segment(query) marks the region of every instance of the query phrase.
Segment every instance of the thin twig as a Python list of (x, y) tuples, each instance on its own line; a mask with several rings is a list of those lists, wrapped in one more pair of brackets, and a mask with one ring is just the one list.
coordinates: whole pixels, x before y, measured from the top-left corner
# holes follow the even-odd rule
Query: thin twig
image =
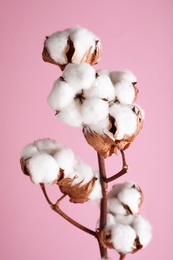
[(126, 163), (125, 155), (123, 150), (120, 150), (122, 157), (122, 170), (117, 173), (114, 175), (108, 178), (104, 177), (103, 178), (106, 183), (108, 183), (120, 177), (126, 173), (127, 173), (128, 169), (128, 165)]
[(107, 185), (104, 180), (105, 178), (106, 180), (106, 173), (104, 159), (99, 153), (97, 153), (98, 157), (99, 170), (100, 174), (100, 181), (102, 190), (102, 194), (103, 196), (100, 203), (100, 217), (99, 234), (99, 239), (98, 239), (100, 250), (101, 257), (104, 259), (108, 259), (107, 250), (107, 248), (103, 247), (101, 241), (103, 241), (105, 226), (106, 228), (107, 212)]
[(73, 225), (80, 229), (97, 238), (96, 233), (96, 232), (91, 230), (77, 222), (71, 218), (61, 210), (59, 206), (60, 202), (61, 201), (67, 196), (65, 195), (61, 196), (57, 201), (56, 204), (53, 204), (50, 200), (47, 194), (46, 189), (44, 184), (42, 184), (44, 183), (40, 184), (40, 186), (47, 201), (53, 210), (56, 212), (65, 219)]

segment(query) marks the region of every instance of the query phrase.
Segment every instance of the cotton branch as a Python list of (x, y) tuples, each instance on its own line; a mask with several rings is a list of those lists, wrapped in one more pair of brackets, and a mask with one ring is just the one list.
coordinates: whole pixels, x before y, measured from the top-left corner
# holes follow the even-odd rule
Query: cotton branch
[(47, 194), (44, 183), (40, 184), (41, 188), (46, 199), (49, 204), (53, 210), (59, 214), (59, 215), (65, 219), (70, 223), (83, 231), (95, 237), (96, 237), (96, 232), (91, 230), (77, 222), (71, 218), (61, 210), (59, 206), (60, 202), (61, 201), (67, 196), (65, 195), (64, 195), (57, 200), (56, 204), (53, 204), (50, 200)]
[(104, 177), (103, 178), (104, 182), (108, 183), (118, 178), (127, 173), (128, 169), (128, 165), (126, 163), (125, 155), (123, 150), (120, 150), (122, 157), (122, 162), (123, 162), (122, 166), (122, 170), (117, 173), (114, 175), (108, 178)]

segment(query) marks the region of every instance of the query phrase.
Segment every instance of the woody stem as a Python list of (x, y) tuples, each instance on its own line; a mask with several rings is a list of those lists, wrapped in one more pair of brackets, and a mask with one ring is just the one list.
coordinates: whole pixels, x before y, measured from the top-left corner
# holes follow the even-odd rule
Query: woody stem
[(41, 188), (46, 199), (49, 204), (53, 210), (59, 214), (59, 215), (65, 219), (70, 223), (83, 231), (86, 232), (91, 235), (97, 238), (96, 233), (96, 232), (91, 230), (77, 222), (71, 218), (61, 210), (59, 206), (60, 202), (61, 201), (67, 196), (65, 195), (61, 196), (57, 201), (56, 204), (53, 204), (50, 200), (47, 194), (46, 189), (44, 184), (42, 184), (44, 183), (40, 184)]
[(119, 260), (124, 260), (126, 255), (124, 254), (120, 254), (120, 256)]
[(103, 241), (105, 226), (106, 228), (107, 212), (107, 183), (103, 180), (106, 179), (106, 173), (104, 159), (99, 153), (97, 153), (98, 157), (99, 170), (100, 174), (100, 180), (102, 192), (102, 196), (103, 196), (100, 203), (100, 215), (99, 232), (99, 239), (98, 239), (100, 250), (101, 257), (104, 259), (108, 259), (107, 250), (104, 246), (103, 248), (101, 241)]
[(126, 163), (125, 155), (123, 150), (120, 150), (122, 157), (122, 165), (123, 163), (122, 168), (123, 169), (114, 175), (108, 178), (105, 177), (104, 180), (107, 184), (108, 183), (120, 177), (126, 173), (127, 173), (128, 169), (128, 165)]

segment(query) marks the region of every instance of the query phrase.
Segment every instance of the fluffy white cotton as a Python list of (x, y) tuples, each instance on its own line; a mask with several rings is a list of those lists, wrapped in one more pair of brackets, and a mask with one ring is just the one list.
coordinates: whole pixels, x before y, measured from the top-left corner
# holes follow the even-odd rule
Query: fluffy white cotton
[(91, 99), (86, 99), (82, 106), (81, 111), (82, 118), (84, 123), (87, 124), (96, 124), (101, 120), (105, 118), (108, 114), (108, 102), (98, 98), (93, 98)]
[(25, 146), (21, 153), (21, 157), (23, 157), (27, 158), (31, 157), (38, 152), (36, 145), (32, 144), (28, 144), (30, 145)]
[(117, 214), (125, 215), (127, 214), (126, 210), (123, 205), (119, 199), (115, 197), (116, 198), (109, 198), (108, 196), (107, 203), (107, 211), (111, 213), (112, 214), (116, 215)]
[(70, 104), (71, 105), (69, 105), (60, 111), (57, 115), (60, 120), (64, 123), (75, 127), (79, 127), (81, 126), (83, 121), (82, 122), (81, 112), (81, 108), (80, 104), (79, 104), (73, 100)]
[(142, 247), (146, 247), (148, 245), (152, 238), (152, 227), (148, 220), (147, 220), (141, 216), (140, 215), (136, 215), (133, 225), (134, 231), (135, 229), (137, 236), (139, 237), (140, 243), (144, 246)]
[(62, 64), (66, 64), (66, 62), (67, 62), (64, 54), (66, 50), (67, 46), (67, 42), (70, 31), (69, 29), (65, 29), (67, 30), (57, 32), (50, 35), (48, 39), (45, 42), (45, 46), (48, 52), (52, 59), (56, 61), (57, 63)]
[(57, 180), (59, 173), (59, 167), (56, 161), (51, 155), (44, 153), (39, 153), (35, 155), (28, 161), (27, 166), (28, 169), (30, 173), (32, 181), (36, 184), (41, 183), (46, 183), (53, 184), (53, 182)]
[(97, 172), (95, 172), (94, 177), (97, 178), (97, 179), (95, 183), (94, 188), (90, 195), (89, 196), (90, 201), (95, 202), (93, 203), (98, 203), (102, 197), (102, 191), (100, 181), (99, 173)]
[(137, 114), (140, 110), (141, 114), (143, 121), (145, 117), (145, 112), (143, 108), (137, 104), (135, 103), (134, 102), (132, 106), (131, 104), (131, 107), (134, 111), (135, 109), (135, 114)]
[(136, 234), (134, 230), (134, 229), (127, 225), (117, 224), (114, 226), (113, 226), (111, 230), (112, 236), (111, 240), (114, 247), (118, 252), (125, 254), (132, 252), (134, 248), (134, 244), (133, 246), (134, 241), (136, 238)]
[(114, 221), (119, 224), (125, 225), (129, 225), (132, 226), (135, 218), (135, 216), (131, 214), (129, 215), (125, 215), (127, 216), (119, 214), (118, 214), (114, 217)]
[(130, 71), (112, 71), (111, 73), (110, 71), (110, 75), (109, 73), (111, 79), (114, 85), (115, 84), (119, 82), (133, 83), (137, 82), (137, 79), (135, 75)]
[(48, 99), (48, 104), (55, 110), (59, 111), (63, 109), (65, 107), (70, 104), (70, 103), (74, 97), (75, 96), (75, 92), (73, 88), (68, 84), (60, 79), (57, 79), (54, 84), (50, 94), (49, 95), (47, 101)]
[(36, 146), (39, 152), (43, 152), (48, 153), (52, 155), (56, 152), (57, 152), (57, 150), (61, 149), (61, 145), (56, 142), (55, 140), (48, 138), (43, 138), (45, 139), (40, 139), (34, 142), (34, 143)]
[(94, 83), (92, 87), (87, 91), (86, 96), (91, 98), (92, 97), (96, 97), (104, 99), (108, 99), (106, 100), (110, 101), (114, 100), (115, 96), (115, 92), (114, 87), (109, 77), (105, 74), (102, 74), (97, 77), (96, 78)]
[(77, 91), (81, 90), (82, 89), (86, 89), (90, 88), (93, 84), (95, 79), (95, 75), (96, 73), (94, 68), (89, 64), (88, 63), (74, 64), (69, 63), (65, 68), (63, 73), (62, 75), (65, 81), (73, 88)]
[(72, 150), (67, 148), (64, 148), (62, 149), (55, 154), (54, 157), (56, 160), (60, 168), (64, 170), (64, 174), (65, 176), (63, 177), (68, 177), (68, 173), (71, 172), (72, 172), (75, 162), (75, 156)]
[[(88, 50), (91, 48), (91, 53), (94, 53), (96, 46), (96, 41), (99, 41), (99, 38), (91, 32), (86, 29), (79, 26), (76, 27), (71, 29), (70, 36), (72, 41), (73, 41), (75, 48), (75, 53), (73, 61), (73, 63), (80, 63)], [(99, 49), (101, 48), (100, 43), (98, 47)]]
[(74, 166), (73, 170), (74, 172), (74, 176), (76, 176), (75, 180), (73, 181), (73, 185), (82, 181), (81, 185), (79, 186), (82, 186), (92, 180), (94, 176), (94, 172), (92, 168), (88, 165), (84, 163), (81, 160), (77, 160), (75, 165)]
[(124, 82), (118, 82), (115, 86), (115, 95), (118, 101), (122, 104), (124, 104), (124, 105), (133, 103), (133, 102), (135, 98), (136, 92), (134, 86), (132, 84)]
[(127, 136), (131, 136), (136, 132), (137, 124), (137, 119), (136, 115), (129, 106), (122, 105), (115, 103), (115, 104), (111, 106), (109, 111), (112, 117), (113, 116), (115, 118), (117, 126), (116, 139), (118, 140), (122, 140), (127, 134)]
[(118, 196), (117, 196), (120, 201), (125, 205), (127, 205), (133, 214), (134, 214), (138, 213), (140, 201), (141, 201), (141, 195), (139, 191), (133, 188), (129, 188), (131, 189), (123, 189), (123, 190), (119, 192)]

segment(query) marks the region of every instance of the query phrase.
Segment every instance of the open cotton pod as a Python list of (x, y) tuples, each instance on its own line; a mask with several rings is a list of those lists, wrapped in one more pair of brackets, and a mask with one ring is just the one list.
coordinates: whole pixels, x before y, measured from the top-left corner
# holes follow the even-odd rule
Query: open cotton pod
[(117, 153), (117, 149), (124, 150), (128, 148), (131, 143), (139, 133), (143, 126), (144, 113), (142, 109), (141, 111), (137, 105), (122, 105), (118, 103), (114, 103), (109, 109), (109, 114), (105, 119), (101, 120), (96, 124), (83, 125), (83, 133), (88, 143), (99, 153), (105, 158), (110, 157), (113, 153)]
[(63, 70), (68, 63), (75, 63), (80, 64), (78, 63), (86, 62), (92, 65), (96, 64), (100, 58), (101, 54), (101, 46), (100, 39), (94, 34), (85, 28), (78, 26), (77, 27), (64, 29), (66, 30), (56, 32), (51, 35), (46, 37), (42, 54), (42, 57), (44, 61), (57, 65)]
[(59, 178), (61, 177), (62, 171), (59, 166), (56, 160), (53, 156), (59, 149), (60, 148), (56, 142), (54, 140), (50, 139), (41, 139), (37, 141), (28, 145), (24, 148), (21, 154), (21, 160), (20, 158), (21, 167), (22, 171), (31, 178), (32, 182), (36, 184), (41, 183), (46, 183), (51, 184), (56, 183)]

